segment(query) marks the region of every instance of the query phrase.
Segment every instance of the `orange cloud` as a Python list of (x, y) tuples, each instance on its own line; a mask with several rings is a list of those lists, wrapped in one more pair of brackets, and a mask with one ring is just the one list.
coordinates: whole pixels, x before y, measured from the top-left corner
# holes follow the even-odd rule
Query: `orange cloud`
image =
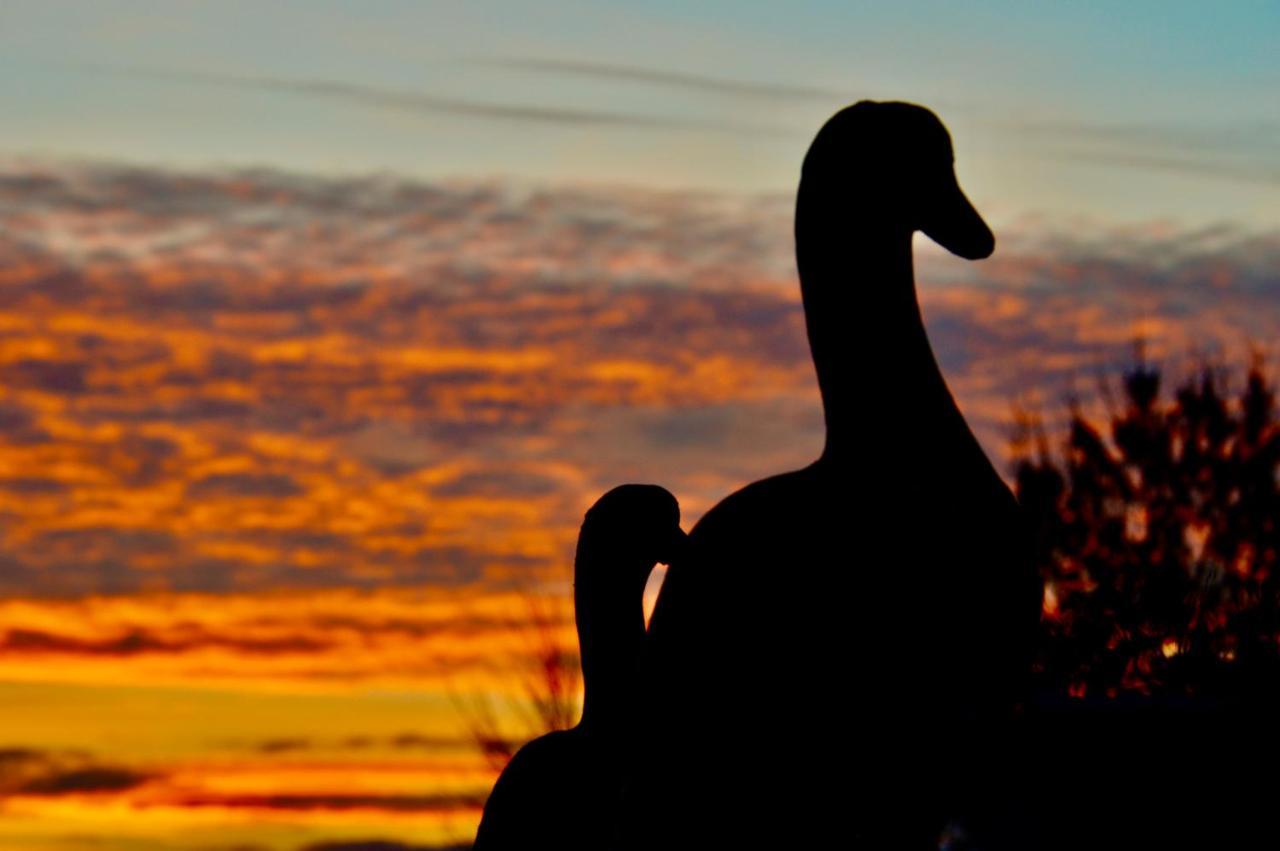
[[(792, 268), (789, 199), (610, 189), (536, 189), (495, 182), (428, 185), (388, 177), (335, 180), (266, 172), (199, 175), (97, 165), (27, 166), (0, 172), (0, 329), (0, 425), (0, 513), (9, 567), (0, 583), (13, 592), (78, 593), (143, 589), (204, 590), (400, 583), (499, 584), (555, 574), (567, 564), (581, 511), (605, 488), (625, 479), (659, 481), (681, 496), (691, 520), (736, 484), (809, 461), (821, 446), (821, 421)], [(1001, 232), (1001, 251), (984, 264), (962, 264), (921, 242), (920, 294), (936, 350), (958, 399), (993, 457), (1003, 457), (1012, 402), (1052, 407), (1071, 388), (1126, 359), (1137, 335), (1158, 358), (1270, 339), (1277, 236), (1219, 228), (1187, 233), (1173, 226), (1112, 228), (1076, 223), (1069, 232), (1039, 221), (1013, 222)]]

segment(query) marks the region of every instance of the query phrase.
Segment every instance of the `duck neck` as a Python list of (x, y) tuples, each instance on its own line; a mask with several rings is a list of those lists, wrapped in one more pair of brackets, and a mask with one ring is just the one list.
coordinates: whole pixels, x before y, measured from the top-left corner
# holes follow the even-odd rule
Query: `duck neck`
[(826, 213), (813, 229), (801, 228), (803, 208), (797, 213), (797, 251), (808, 334), (823, 403), (827, 435), (822, 461), (826, 463), (867, 462), (867, 453), (887, 441), (895, 443), (917, 439), (915, 432), (955, 408), (928, 341), (914, 282), (911, 229), (878, 223), (869, 216), (858, 222)]
[(645, 637), (643, 606), (644, 584), (651, 564), (643, 566), (625, 564), (626, 557), (611, 557), (590, 550), (579, 552), (575, 583), (575, 607), (585, 690), (583, 712), (579, 728), (589, 733), (609, 737), (623, 733), (630, 728), (636, 701), (636, 679)]

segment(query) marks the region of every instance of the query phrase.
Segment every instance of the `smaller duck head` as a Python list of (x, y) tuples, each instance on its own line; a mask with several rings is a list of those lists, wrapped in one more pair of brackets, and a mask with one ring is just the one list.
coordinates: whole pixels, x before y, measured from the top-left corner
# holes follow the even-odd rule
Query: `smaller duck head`
[(626, 484), (614, 488), (600, 498), (587, 513), (580, 537), (575, 584), (578, 589), (609, 599), (617, 597), (640, 604), (639, 593), (656, 563), (670, 564), (679, 558), (686, 545), (686, 537), (680, 526), (680, 510), (676, 497), (660, 486), (643, 484)]
[(822, 127), (807, 153), (802, 172), (799, 212), (816, 225), (860, 228), (876, 232), (891, 230), (921, 231), (951, 252), (966, 259), (983, 259), (994, 251), (994, 235), (961, 190), (954, 172), (954, 156), (949, 132), (932, 111), (911, 103), (862, 101), (838, 112)]

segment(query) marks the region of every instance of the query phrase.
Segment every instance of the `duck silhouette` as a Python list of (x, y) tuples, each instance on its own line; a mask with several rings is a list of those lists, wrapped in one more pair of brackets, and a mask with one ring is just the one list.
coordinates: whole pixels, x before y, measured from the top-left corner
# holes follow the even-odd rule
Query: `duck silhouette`
[(647, 579), (656, 562), (667, 563), (683, 541), (678, 504), (669, 492), (657, 486), (629, 484), (614, 488), (599, 499), (587, 513), (580, 532), (575, 560), (574, 603), (585, 690), (582, 718), (574, 728), (541, 736), (522, 746), (499, 777), (486, 804), (474, 845), (475, 851), (502, 851), (506, 849), (600, 849), (608, 846), (615, 828), (625, 756), (634, 742), (633, 727), (638, 704), (635, 688), (645, 633), (643, 594)]
[(929, 344), (914, 285), (912, 239), (919, 230), (959, 257), (979, 260), (994, 251), (994, 236), (956, 183), (950, 134), (931, 111), (913, 104), (864, 101), (842, 110), (821, 127), (804, 160), (795, 216), (796, 251), (807, 329), (825, 413), (827, 438), (821, 457), (806, 468), (753, 483), (727, 497), (701, 519), (668, 572), (651, 621), (644, 670), (648, 721), (626, 786), (621, 848), (783, 848), (842, 844), (870, 848), (936, 848), (945, 819), (983, 795), (981, 779), (1028, 670), (1040, 612), (1041, 587), (1030, 559), (1017, 503), (973, 436), (951, 394)]

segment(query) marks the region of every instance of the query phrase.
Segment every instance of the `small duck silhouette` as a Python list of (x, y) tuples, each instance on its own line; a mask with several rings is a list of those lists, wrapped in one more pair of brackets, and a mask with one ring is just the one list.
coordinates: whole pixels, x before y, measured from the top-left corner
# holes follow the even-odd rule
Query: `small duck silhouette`
[(636, 681), (645, 633), (642, 593), (654, 564), (669, 562), (684, 540), (677, 501), (667, 490), (656, 486), (628, 484), (610, 490), (588, 510), (579, 536), (575, 561), (574, 602), (585, 689), (582, 719), (574, 728), (541, 736), (522, 747), (501, 774), (487, 802), (474, 845), (475, 851), (503, 851), (507, 849), (578, 849), (600, 851), (614, 837), (624, 761), (634, 742), (633, 726), (637, 709)]
[(703, 517), (665, 579), (650, 626), (645, 672), (649, 725), (625, 795), (623, 848), (823, 847), (835, 836), (866, 848), (935, 848), (946, 818), (969, 786), (977, 790), (984, 760), (1028, 670), (1040, 611), (1040, 584), (1026, 550), (1018, 506), (960, 414), (929, 345), (914, 285), (912, 238), (920, 230), (960, 257), (979, 260), (994, 251), (994, 237), (955, 181), (950, 135), (931, 111), (917, 105), (863, 101), (834, 115), (817, 134), (804, 161), (796, 209), (795, 240), (806, 323), (824, 408), (827, 436), (822, 457), (804, 469), (755, 482), (726, 498)]

